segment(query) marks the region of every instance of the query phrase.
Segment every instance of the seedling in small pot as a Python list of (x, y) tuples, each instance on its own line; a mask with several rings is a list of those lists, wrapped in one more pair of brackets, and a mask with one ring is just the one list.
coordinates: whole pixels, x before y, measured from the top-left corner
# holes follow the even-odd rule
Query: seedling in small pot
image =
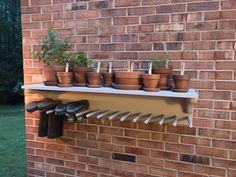
[(88, 81), (88, 85), (86, 86), (95, 88), (97, 87), (101, 87), (101, 75), (100, 70), (101, 64), (100, 60), (97, 64), (97, 67), (96, 72), (87, 72), (86, 74)]
[(157, 88), (159, 80), (160, 80), (160, 75), (158, 74), (152, 74), (152, 65), (153, 65), (151, 61), (149, 64), (149, 67), (148, 74), (144, 74), (143, 76), (143, 80), (144, 88), (142, 88), (146, 91), (150, 91), (152, 92), (159, 91), (159, 89)]
[(185, 70), (185, 64), (183, 61), (181, 64), (181, 74), (179, 75), (173, 75), (173, 79), (175, 88), (173, 88), (173, 91), (180, 92), (187, 92), (189, 88), (190, 81), (190, 77), (189, 76), (184, 74)]
[(114, 79), (114, 73), (112, 73), (112, 62), (109, 62), (109, 65), (108, 72), (102, 73), (102, 74), (104, 81), (104, 86), (107, 87), (111, 87)]
[(76, 83), (73, 85), (78, 86), (86, 86), (87, 84), (86, 72), (90, 72), (94, 70), (90, 67), (93, 62), (91, 59), (87, 58), (84, 52), (82, 51), (78, 51), (80, 52), (76, 53), (72, 59), (73, 69), (76, 79)]
[(169, 60), (168, 56), (163, 56), (158, 60), (152, 60), (153, 65), (153, 69), (152, 70), (153, 74), (160, 74), (160, 78), (159, 85), (161, 90), (169, 90), (170, 88), (168, 84), (168, 78), (171, 77), (172, 73), (172, 68), (168, 68)]
[(73, 85), (72, 82), (73, 72), (68, 71), (70, 70), (70, 64), (72, 59), (74, 55), (74, 53), (67, 51), (63, 53), (63, 57), (59, 60), (58, 59), (58, 64), (62, 65), (60, 66), (65, 66), (65, 68), (64, 72), (57, 72), (57, 75), (59, 82), (58, 86), (63, 87), (71, 87)]

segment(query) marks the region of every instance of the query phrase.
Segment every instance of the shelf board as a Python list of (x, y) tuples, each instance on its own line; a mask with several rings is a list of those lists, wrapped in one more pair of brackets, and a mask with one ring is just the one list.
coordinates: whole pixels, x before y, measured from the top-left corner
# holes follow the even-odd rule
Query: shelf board
[(66, 92), (73, 92), (88, 93), (107, 94), (127, 95), (143, 96), (160, 97), (167, 97), (180, 98), (197, 99), (198, 97), (198, 93), (193, 89), (189, 89), (188, 92), (181, 93), (179, 92), (168, 91), (162, 90), (158, 92), (148, 92), (141, 90), (121, 90), (108, 87), (95, 88), (81, 87), (64, 87), (50, 86), (46, 86), (43, 84), (30, 84), (32, 85), (28, 85), (22, 86), (23, 89), (39, 91), (47, 91)]

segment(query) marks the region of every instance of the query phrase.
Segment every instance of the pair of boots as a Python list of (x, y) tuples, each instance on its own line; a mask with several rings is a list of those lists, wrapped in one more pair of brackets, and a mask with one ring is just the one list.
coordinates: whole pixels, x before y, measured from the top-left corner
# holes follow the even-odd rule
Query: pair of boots
[(26, 111), (30, 112), (39, 111), (40, 113), (39, 125), (38, 132), (38, 136), (41, 137), (46, 137), (46, 136), (51, 139), (54, 138), (58, 138), (62, 136), (63, 136), (63, 123), (67, 116), (75, 117), (74, 115), (79, 112), (88, 109), (89, 105), (88, 101), (86, 100), (82, 100), (80, 101), (68, 104), (60, 104), (60, 102), (48, 101), (35, 101), (30, 103), (26, 105)]

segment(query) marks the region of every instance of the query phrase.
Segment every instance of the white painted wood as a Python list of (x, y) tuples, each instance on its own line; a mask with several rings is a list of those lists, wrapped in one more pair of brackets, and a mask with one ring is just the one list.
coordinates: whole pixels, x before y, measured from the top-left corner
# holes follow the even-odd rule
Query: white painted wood
[(122, 90), (106, 87), (97, 88), (79, 87), (64, 87), (50, 86), (46, 86), (43, 84), (31, 84), (33, 85), (28, 85), (22, 86), (22, 88), (32, 90), (45, 91), (49, 91), (68, 92), (72, 92), (91, 93), (97, 93), (110, 94), (127, 95), (144, 96), (161, 97), (165, 97), (184, 98), (197, 99), (198, 97), (198, 93), (193, 89), (189, 89), (189, 91), (185, 93), (169, 91), (167, 90), (162, 90), (158, 92), (148, 92), (141, 90)]

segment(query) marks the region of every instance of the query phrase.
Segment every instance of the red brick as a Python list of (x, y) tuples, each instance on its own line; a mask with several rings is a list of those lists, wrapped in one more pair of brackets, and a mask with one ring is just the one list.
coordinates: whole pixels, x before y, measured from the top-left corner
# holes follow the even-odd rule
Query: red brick
[(126, 50), (129, 51), (150, 51), (152, 48), (152, 44), (150, 43), (130, 43), (126, 45)]
[(125, 147), (125, 152), (127, 153), (141, 155), (149, 155), (150, 154), (150, 150), (141, 148), (133, 147)]
[(101, 16), (103, 17), (107, 17), (122, 16), (126, 16), (126, 9), (108, 9), (106, 10), (102, 10), (101, 12)]
[(160, 151), (155, 150), (151, 150), (151, 157), (159, 158), (166, 159), (174, 160), (178, 160), (178, 154), (174, 152)]
[(202, 40), (214, 40), (229, 39), (235, 39), (235, 37), (234, 32), (228, 31), (215, 31), (213, 32), (204, 32), (200, 35), (202, 35)]
[(21, 14), (31, 14), (40, 13), (41, 11), (41, 7), (22, 7), (21, 10)]
[(230, 1), (225, 1), (221, 2), (222, 9), (236, 9), (236, 5), (234, 1), (232, 0), (228, 0)]
[(134, 145), (135, 147), (136, 143), (136, 139), (132, 138), (118, 137), (113, 136), (112, 139), (112, 143), (120, 144), (127, 145)]
[(217, 81), (216, 84), (216, 89), (223, 90), (235, 90), (236, 86), (236, 82), (224, 81)]
[(190, 145), (175, 144), (170, 143), (166, 143), (166, 150), (171, 151), (180, 152), (193, 153), (194, 149), (194, 147)]
[(130, 137), (137, 138), (146, 139), (150, 139), (150, 133), (149, 132), (141, 131), (127, 130), (125, 130), (125, 136)]
[(198, 134), (201, 136), (203, 136), (215, 138), (219, 138), (228, 139), (230, 136), (230, 132), (221, 130), (212, 129), (200, 128)]
[(155, 14), (156, 12), (156, 11), (155, 7), (137, 7), (135, 8), (129, 8), (128, 11), (128, 15), (142, 15)]
[(223, 140), (213, 139), (212, 142), (212, 146), (217, 148), (234, 149), (236, 146), (236, 142), (235, 141), (231, 141)]
[(145, 148), (158, 149), (163, 149), (164, 147), (164, 143), (162, 142), (149, 141), (145, 140), (138, 140), (138, 146), (145, 147)]
[(75, 14), (75, 19), (79, 19), (90, 18), (94, 18), (98, 17), (99, 14), (97, 10), (87, 10), (83, 11), (76, 11)]
[(116, 25), (128, 25), (139, 24), (139, 18), (137, 17), (114, 17), (113, 20), (113, 24)]
[[(154, 32), (154, 25), (135, 25), (133, 26), (128, 26), (127, 29), (128, 33), (133, 33), (131, 34), (136, 33), (143, 33), (150, 32)], [(147, 34), (150, 35), (152, 34)]]
[(181, 136), (181, 143), (188, 144), (200, 145), (205, 146), (210, 146), (210, 142), (211, 142), (210, 138), (205, 138), (195, 137), (185, 136)]
[(220, 167), (232, 168), (235, 169), (236, 167), (236, 161), (229, 160), (217, 159), (213, 158), (212, 163), (213, 166)]
[(53, 6), (42, 6), (42, 12), (45, 13), (59, 12), (63, 12), (63, 5), (55, 5)]
[(125, 29), (124, 26), (103, 26), (105, 27), (102, 26), (98, 29), (100, 30), (100, 34), (124, 34), (125, 33)]
[(49, 5), (51, 4), (51, 0), (39, 0), (41, 1), (35, 0), (31, 0), (31, 4), (32, 6), (36, 6)]
[(169, 13), (167, 14), (171, 13), (184, 12), (186, 8), (186, 5), (184, 4), (179, 4), (175, 5), (171, 4), (173, 5), (165, 5), (157, 6), (156, 10), (158, 14), (161, 13)]
[(184, 172), (180, 172), (179, 175), (179, 177), (208, 177), (205, 175), (193, 173)]
[(191, 164), (184, 163), (178, 162), (166, 161), (165, 166), (165, 167), (178, 170), (189, 171), (193, 171), (193, 165)]
[(137, 158), (137, 162), (140, 164), (155, 166), (159, 167), (163, 167), (164, 165), (164, 160), (151, 158), (151, 157), (142, 156), (138, 156)]
[(144, 16), (141, 18), (142, 22), (142, 24), (157, 23), (159, 23), (168, 22), (169, 18), (169, 16), (167, 15), (151, 15), (149, 16)]
[(115, 7), (125, 7), (132, 6), (136, 6), (140, 5), (141, 0), (115, 0)]
[(142, 3), (142, 5), (151, 5), (164, 4), (168, 4), (172, 1), (170, 0), (143, 0)]
[(161, 168), (157, 168), (151, 167), (150, 169), (150, 173), (155, 175), (159, 175), (171, 177), (176, 177), (177, 175), (177, 171), (168, 169)]
[(218, 168), (203, 166), (198, 165), (196, 166), (195, 167), (196, 172), (210, 175), (215, 175), (219, 176), (218, 175), (223, 177), (224, 175), (225, 177), (225, 169), (221, 168)]
[(200, 11), (215, 10), (219, 10), (219, 2), (200, 2), (198, 3), (189, 3), (187, 6), (187, 10), (190, 11)]
[(218, 149), (207, 147), (199, 147), (201, 146), (197, 147), (196, 152), (197, 154), (201, 155), (212, 156), (216, 157), (227, 158), (228, 154), (227, 150)]

